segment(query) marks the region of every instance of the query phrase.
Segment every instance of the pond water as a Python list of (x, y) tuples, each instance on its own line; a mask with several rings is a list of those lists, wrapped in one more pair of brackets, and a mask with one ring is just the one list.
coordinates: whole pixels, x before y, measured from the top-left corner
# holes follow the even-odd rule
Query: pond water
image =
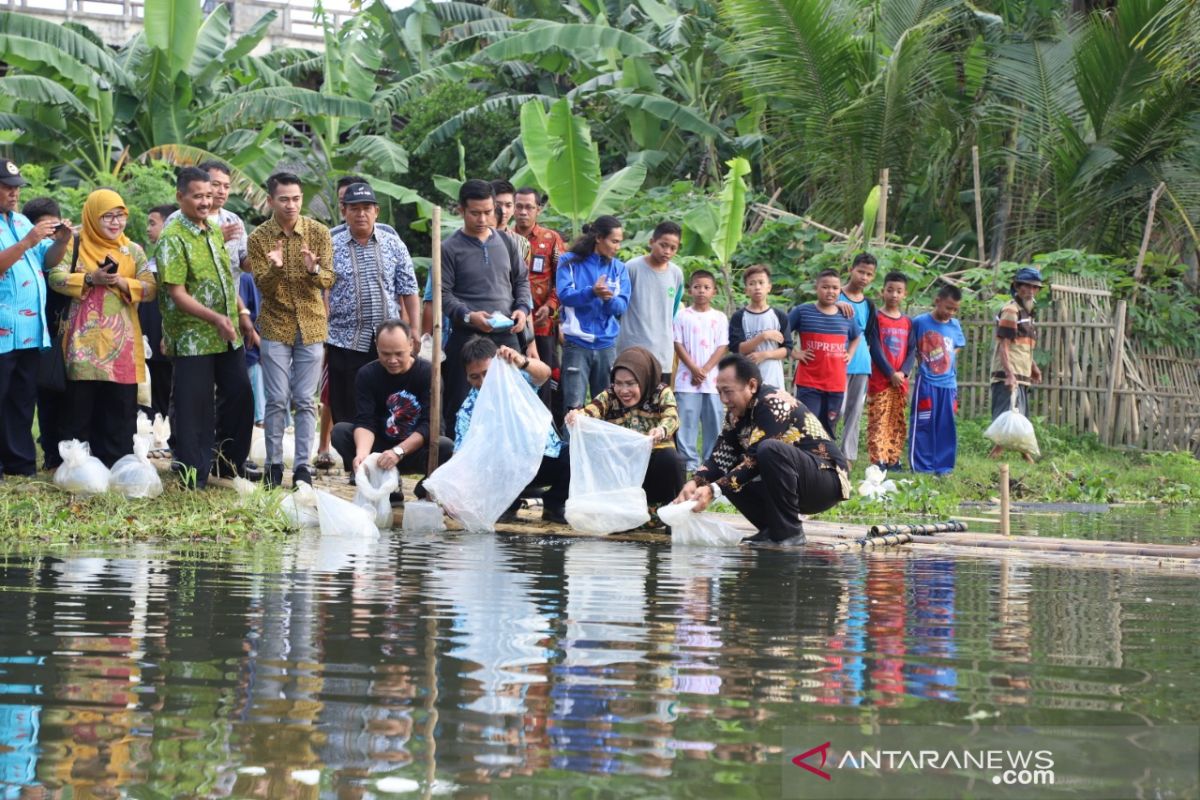
[(1200, 603), (1195, 576), (897, 553), (847, 554), (696, 550), (598, 540), (554, 541), (466, 534), (427, 536), (392, 534), (369, 542), (298, 536), (283, 547), (197, 553), (149, 546), (0, 555), (0, 797), (184, 797), (601, 796), (779, 797), (783, 740), (789, 727), (820, 721), (929, 724), (983, 718), (1011, 724), (1154, 724), (1200, 719)]

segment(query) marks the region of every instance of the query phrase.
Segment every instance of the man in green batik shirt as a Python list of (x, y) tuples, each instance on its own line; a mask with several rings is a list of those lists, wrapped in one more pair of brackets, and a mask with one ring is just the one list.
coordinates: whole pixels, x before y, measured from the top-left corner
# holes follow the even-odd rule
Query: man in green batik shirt
[(233, 283), (228, 255), (220, 228), (208, 221), (212, 205), (212, 186), (207, 172), (190, 167), (181, 170), (177, 179), (177, 197), (181, 213), (165, 225), (158, 244), (157, 259), (165, 347), (174, 364), (173, 393), (174, 462), (172, 467), (182, 478), (185, 486), (204, 487), (210, 472), (224, 478), (240, 473), (248, 455), (253, 424), (253, 403), (243, 348), (243, 336), (255, 345), (259, 338)]

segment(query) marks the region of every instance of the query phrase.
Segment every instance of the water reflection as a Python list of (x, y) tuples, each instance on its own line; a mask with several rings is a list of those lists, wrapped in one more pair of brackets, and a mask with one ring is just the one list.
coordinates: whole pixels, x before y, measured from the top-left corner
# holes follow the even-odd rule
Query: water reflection
[(653, 791), (659, 778), (709, 794), (715, 781), (779, 788), (778, 753), (785, 728), (825, 719), (877, 724), (996, 716), (1015, 722), (1185, 720), (1196, 716), (1194, 647), (1199, 627), (1194, 578), (882, 553), (865, 556), (680, 550), (599, 540), (550, 543), (476, 535), (342, 539), (300, 536), (282, 553), (200, 557), (145, 547), (67, 556), (9, 555), (0, 564), (0, 798), (116, 795), (136, 790), (186, 797), (367, 797), (386, 789), (509, 795), (549, 784), (595, 787), (593, 776), (610, 776), (613, 791)]

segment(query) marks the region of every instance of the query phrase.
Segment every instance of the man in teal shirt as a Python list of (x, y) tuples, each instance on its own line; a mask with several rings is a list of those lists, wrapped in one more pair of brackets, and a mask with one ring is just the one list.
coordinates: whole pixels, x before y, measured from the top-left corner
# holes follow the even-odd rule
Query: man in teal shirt
[(36, 226), (18, 211), (21, 187), (26, 185), (15, 162), (0, 158), (0, 464), (3, 474), (30, 476), (36, 473), (36, 449), (32, 433), (40, 352), (50, 346), (44, 310), (47, 289), (43, 273), (59, 263), (72, 236), (71, 226), (52, 217), (43, 218)]

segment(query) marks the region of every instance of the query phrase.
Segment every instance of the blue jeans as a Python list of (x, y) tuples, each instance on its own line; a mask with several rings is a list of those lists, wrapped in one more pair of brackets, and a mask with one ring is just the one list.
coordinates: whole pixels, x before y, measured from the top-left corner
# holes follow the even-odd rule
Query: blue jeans
[[(691, 392), (677, 392), (675, 396), (680, 420), (680, 425), (677, 440), (681, 451), (685, 457), (687, 470), (694, 471), (709, 458), (722, 428), (724, 413), (723, 406), (718, 395), (709, 393)], [(703, 435), (702, 453), (697, 451), (697, 438), (702, 431)]]
[(295, 408), (294, 423), (295, 435), (294, 469), (308, 466), (315, 437), (317, 416), (317, 398), (324, 354), (324, 342), (304, 345), (297, 334), (296, 342), (289, 344), (263, 339), (260, 346), (260, 363), (266, 399), (265, 416), (265, 432), (267, 465), (283, 465), (283, 440), (289, 409)]
[(812, 412), (816, 415), (832, 440), (836, 441), (835, 428), (844, 400), (844, 392), (829, 392), (807, 387), (795, 386), (795, 397)]
[(611, 382), (612, 365), (616, 355), (616, 346), (595, 350), (580, 346), (568, 341), (563, 344), (561, 374), (561, 385), (563, 390), (565, 411), (582, 407), (589, 396), (593, 397), (608, 388)]
[(253, 395), (254, 420), (255, 424), (260, 424), (264, 422), (265, 416), (265, 394), (263, 386), (262, 367), (257, 363), (248, 367), (248, 373)]

